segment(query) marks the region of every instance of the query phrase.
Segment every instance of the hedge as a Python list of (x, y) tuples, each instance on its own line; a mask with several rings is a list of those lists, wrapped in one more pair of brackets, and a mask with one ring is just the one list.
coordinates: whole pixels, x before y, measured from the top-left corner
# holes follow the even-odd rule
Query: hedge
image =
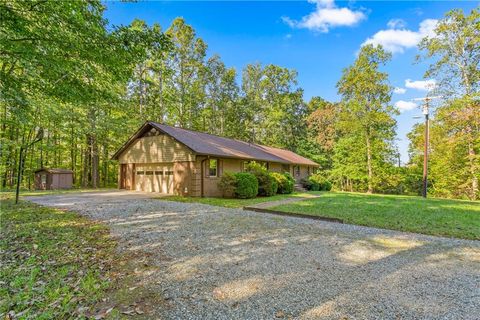
[(228, 172), (224, 172), (218, 184), (218, 188), (222, 191), (222, 196), (227, 198), (231, 198), (235, 197), (235, 193), (237, 186), (237, 179), (235, 175), (235, 174)]
[(284, 174), (274, 172), (270, 174), (276, 181), (278, 185), (277, 193), (282, 194), (289, 194), (293, 192), (294, 186), (294, 179), (288, 173)]
[(236, 182), (235, 195), (239, 198), (255, 198), (258, 193), (258, 183), (257, 179), (253, 174), (245, 172), (243, 173), (235, 173)]
[(258, 195), (263, 196), (272, 196), (276, 194), (278, 188), (278, 184), (276, 180), (268, 171), (268, 170), (259, 164), (253, 162), (248, 164), (247, 171), (254, 175), (258, 181)]

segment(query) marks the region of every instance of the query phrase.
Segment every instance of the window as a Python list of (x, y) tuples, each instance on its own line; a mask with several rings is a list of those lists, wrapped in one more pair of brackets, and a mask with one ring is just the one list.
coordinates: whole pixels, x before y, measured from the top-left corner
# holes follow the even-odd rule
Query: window
[(165, 171), (165, 175), (173, 175), (173, 171)]
[(145, 175), (153, 175), (153, 171), (145, 171)]
[(143, 169), (142, 171), (136, 171), (136, 174), (139, 175), (143, 175), (144, 173)]
[(218, 160), (216, 159), (211, 159), (209, 160), (208, 169), (208, 176), (213, 177), (217, 177), (218, 169)]
[(290, 165), (286, 164), (282, 164), (282, 170), (283, 172), (287, 172), (290, 173)]
[(243, 161), (242, 164), (242, 170), (243, 172), (247, 171), (247, 167), (250, 162), (251, 161)]
[(310, 175), (310, 168), (311, 167), (307, 166), (307, 175)]
[(295, 166), (295, 176), (300, 176), (300, 166)]
[(155, 175), (163, 175), (163, 171), (155, 171)]

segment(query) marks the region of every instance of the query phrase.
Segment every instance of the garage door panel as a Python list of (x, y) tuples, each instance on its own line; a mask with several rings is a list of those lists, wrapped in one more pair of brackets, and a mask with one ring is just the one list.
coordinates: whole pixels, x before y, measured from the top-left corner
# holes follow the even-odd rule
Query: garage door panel
[(136, 186), (135, 190), (140, 191), (152, 192), (156, 192), (168, 194), (173, 194), (174, 179), (173, 170), (173, 163), (168, 164), (155, 164), (139, 166), (137, 164), (136, 175)]

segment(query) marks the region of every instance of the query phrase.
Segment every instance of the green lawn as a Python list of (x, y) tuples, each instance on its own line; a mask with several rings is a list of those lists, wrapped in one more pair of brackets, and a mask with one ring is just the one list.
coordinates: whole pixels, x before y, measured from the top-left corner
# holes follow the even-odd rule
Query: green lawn
[(280, 200), (293, 197), (310, 197), (314, 194), (320, 194), (317, 192), (300, 193), (294, 192), (296, 193), (283, 195), (278, 194), (274, 196), (270, 197), (259, 197), (251, 199), (223, 198), (217, 198), (207, 197), (203, 198), (195, 197), (170, 196), (157, 198), (160, 200), (172, 201), (192, 203), (201, 203), (210, 205), (226, 207), (231, 208), (240, 208), (246, 206), (253, 205), (259, 203)]
[[(119, 190), (116, 188), (97, 188), (96, 189), (90, 188), (76, 188), (68, 189), (46, 190), (27, 190), (29, 189), (20, 190), (20, 196), (39, 196), (43, 195), (64, 194), (68, 193), (91, 192), (95, 192), (106, 191)], [(8, 189), (0, 191), (0, 195), (4, 198), (15, 198), (15, 190)]]
[(442, 199), (424, 199), (420, 197), (385, 195), (370, 195), (355, 193), (347, 193), (330, 192), (322, 193), (321, 197), (278, 206), (271, 208), (275, 210), (344, 219), (345, 223), (368, 226), (441, 236), (480, 240), (480, 202)]
[(107, 273), (115, 256), (115, 243), (110, 237), (106, 227), (83, 218), (76, 214), (39, 206), (23, 201), (16, 205), (3, 194), (1, 202), (1, 213), (0, 256), (1, 260), (0, 281), (0, 318), (29, 319), (51, 319), (84, 318), (95, 304), (104, 296), (109, 280)]

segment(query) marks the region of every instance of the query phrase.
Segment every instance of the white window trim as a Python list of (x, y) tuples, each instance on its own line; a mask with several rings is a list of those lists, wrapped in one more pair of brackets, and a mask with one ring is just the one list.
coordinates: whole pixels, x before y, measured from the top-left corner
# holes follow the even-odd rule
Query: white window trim
[[(219, 160), (215, 158), (211, 158), (213, 159), (208, 159), (208, 161), (206, 163), (207, 168), (206, 169), (206, 177), (213, 178), (217, 178), (219, 175)], [(216, 174), (214, 175), (210, 175), (210, 161), (212, 161), (212, 160), (216, 161)]]

